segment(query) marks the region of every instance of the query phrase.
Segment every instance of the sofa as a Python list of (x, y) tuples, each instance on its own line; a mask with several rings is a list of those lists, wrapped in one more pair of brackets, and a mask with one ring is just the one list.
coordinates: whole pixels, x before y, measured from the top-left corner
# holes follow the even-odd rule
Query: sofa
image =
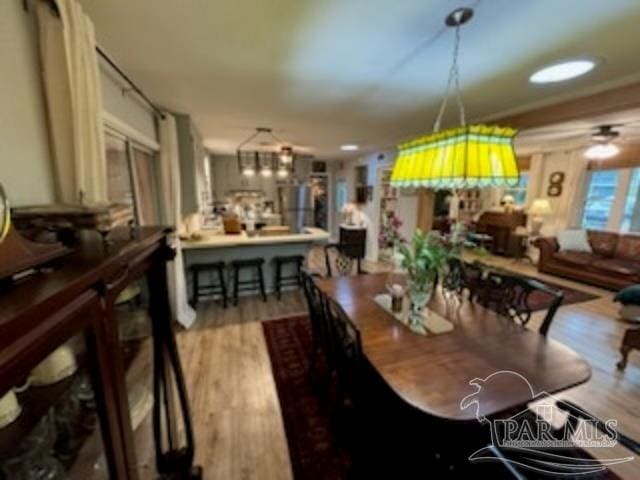
[(634, 234), (620, 234), (615, 232), (588, 230), (587, 237), (593, 252), (560, 251), (558, 242), (555, 237), (541, 237), (535, 240), (534, 244), (540, 251), (538, 270), (545, 273), (553, 274), (610, 289), (617, 290), (633, 284), (640, 283), (640, 235)]

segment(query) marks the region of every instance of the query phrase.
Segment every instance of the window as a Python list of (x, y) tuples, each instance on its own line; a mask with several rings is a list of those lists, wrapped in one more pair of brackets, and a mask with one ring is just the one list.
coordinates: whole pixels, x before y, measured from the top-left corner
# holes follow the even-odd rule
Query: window
[(107, 132), (105, 137), (108, 183), (108, 197), (110, 202), (134, 207), (134, 201), (132, 188), (131, 175), (128, 158), (128, 150), (126, 140)]
[(105, 133), (105, 139), (108, 182), (108, 197), (110, 202), (129, 206), (133, 209), (137, 225), (156, 225), (160, 223), (159, 212), (160, 203), (157, 173), (157, 152), (142, 146), (117, 132), (109, 129)]
[(155, 167), (157, 163), (157, 158), (153, 151), (145, 149), (136, 145), (132, 145), (132, 160), (134, 183), (134, 190), (137, 202), (138, 220), (141, 225), (160, 225), (160, 220), (159, 209), (160, 201), (158, 194), (159, 190), (157, 184), (157, 173)]
[(514, 187), (505, 189), (504, 195), (512, 195), (514, 199), (514, 203), (517, 205), (524, 205), (526, 201), (527, 191), (529, 176), (528, 172), (521, 172), (518, 184)]
[(621, 225), (621, 230), (625, 232), (640, 232), (640, 168), (635, 168), (632, 172), (627, 195), (625, 202), (622, 224)]
[(582, 227), (586, 229), (606, 229), (614, 202), (618, 181), (619, 172), (616, 170), (591, 171), (589, 179), (582, 221)]

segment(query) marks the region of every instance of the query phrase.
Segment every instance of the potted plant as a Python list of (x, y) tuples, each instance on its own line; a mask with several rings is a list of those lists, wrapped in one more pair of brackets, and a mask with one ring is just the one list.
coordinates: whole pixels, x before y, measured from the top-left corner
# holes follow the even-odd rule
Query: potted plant
[(448, 259), (451, 255), (450, 251), (440, 238), (434, 234), (429, 234), (417, 229), (412, 238), (410, 244), (398, 244), (398, 250), (402, 260), (402, 267), (407, 271), (407, 282), (408, 292), (411, 303), (411, 311), (408, 319), (410, 328), (424, 331), (423, 320), (423, 309), (431, 298), (439, 275), (445, 272)]

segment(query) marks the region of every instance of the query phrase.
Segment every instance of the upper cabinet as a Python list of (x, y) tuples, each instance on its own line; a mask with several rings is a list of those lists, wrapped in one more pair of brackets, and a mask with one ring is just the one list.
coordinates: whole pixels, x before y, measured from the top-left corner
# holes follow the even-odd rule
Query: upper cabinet
[[(266, 199), (275, 201), (277, 196), (277, 186), (280, 181), (275, 174), (270, 177), (262, 177), (258, 171), (254, 176), (249, 177), (241, 174), (236, 155), (210, 155), (210, 164), (213, 190), (213, 199), (216, 201), (225, 201), (229, 192), (236, 190), (259, 190), (263, 192)], [(295, 163), (295, 170), (294, 174), (296, 178), (304, 181), (308, 180), (311, 172), (311, 161), (308, 159), (298, 159)]]

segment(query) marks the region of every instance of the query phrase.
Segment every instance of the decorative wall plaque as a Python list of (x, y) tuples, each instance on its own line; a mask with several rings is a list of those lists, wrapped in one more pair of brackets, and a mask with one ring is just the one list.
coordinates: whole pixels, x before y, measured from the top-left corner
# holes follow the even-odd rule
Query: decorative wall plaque
[(557, 171), (550, 174), (549, 179), (549, 185), (547, 191), (547, 195), (550, 197), (557, 197), (561, 195), (563, 190), (563, 184), (565, 177), (565, 172)]

